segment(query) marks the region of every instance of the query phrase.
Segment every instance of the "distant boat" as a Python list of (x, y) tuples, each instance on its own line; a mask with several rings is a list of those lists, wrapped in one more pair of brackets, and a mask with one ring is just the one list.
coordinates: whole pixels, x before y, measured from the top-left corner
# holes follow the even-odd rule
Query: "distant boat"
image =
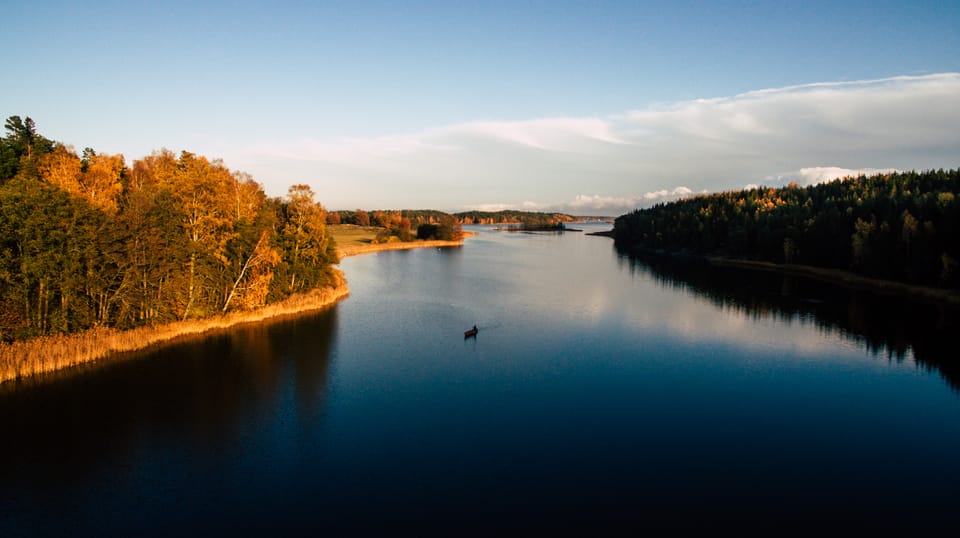
[(473, 328), (464, 332), (464, 336), (465, 340), (467, 338), (476, 337), (478, 333), (478, 329), (475, 325)]

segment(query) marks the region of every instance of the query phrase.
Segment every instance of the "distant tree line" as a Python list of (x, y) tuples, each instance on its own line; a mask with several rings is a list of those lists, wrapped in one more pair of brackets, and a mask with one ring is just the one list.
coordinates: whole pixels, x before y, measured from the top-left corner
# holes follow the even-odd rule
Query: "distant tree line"
[(567, 228), (564, 222), (559, 222), (543, 224), (538, 224), (527, 222), (520, 224), (518, 229), (522, 231), (543, 231), (562, 232), (568, 229)]
[(407, 219), (410, 223), (410, 227), (414, 229), (421, 224), (437, 224), (450, 214), (435, 210), (377, 210), (367, 211), (360, 209), (352, 210), (328, 211), (327, 218), (327, 224), (350, 224), (362, 226), (371, 226), (387, 228), (394, 226), (403, 219)]
[(683, 252), (843, 269), (867, 276), (923, 285), (960, 288), (960, 170), (941, 170), (843, 178), (810, 187), (763, 188), (698, 196), (632, 212), (615, 219), (614, 235), (618, 245), (644, 250)]
[(462, 226), (452, 215), (436, 210), (382, 210), (366, 211), (359, 209), (353, 211), (330, 211), (327, 216), (327, 224), (351, 224), (361, 226), (371, 226), (383, 228), (373, 241), (380, 243), (400, 241), (404, 242), (420, 239), (459, 240), (462, 236)]
[(327, 216), (327, 224), (348, 224), (379, 227), (388, 229), (387, 236), (402, 238), (407, 236), (406, 231), (418, 238), (436, 238), (459, 237), (461, 231), (460, 224), (517, 224), (524, 229), (537, 230), (556, 230), (563, 229), (563, 223), (577, 220), (577, 218), (566, 214), (508, 210), (494, 212), (472, 211), (450, 214), (435, 210), (381, 210), (367, 211), (358, 209), (351, 211), (330, 211)]
[(0, 139), (0, 340), (7, 341), (45, 334), (74, 332), (97, 326), (122, 328), (205, 316), (236, 309), (250, 309), (309, 289), (337, 282), (335, 245), (326, 230), (326, 213), (307, 185), (293, 185), (285, 198), (267, 198), (261, 186), (245, 173), (229, 171), (221, 162), (186, 152), (176, 155), (166, 149), (136, 161), (128, 168), (122, 155), (103, 155), (87, 147), (79, 156), (71, 147), (39, 135), (32, 120), (13, 116), (5, 121), (6, 135)]
[(455, 213), (454, 217), (463, 224), (519, 224), (528, 226), (532, 228), (544, 228), (562, 223), (576, 221), (576, 217), (561, 213), (551, 213), (507, 210), (494, 212), (482, 211), (472, 211)]
[(435, 224), (429, 223), (420, 224), (417, 228), (417, 239), (426, 240), (443, 240), (447, 241), (456, 240), (460, 240), (463, 236), (462, 227), (458, 221), (451, 215), (447, 215), (439, 221), (441, 222)]

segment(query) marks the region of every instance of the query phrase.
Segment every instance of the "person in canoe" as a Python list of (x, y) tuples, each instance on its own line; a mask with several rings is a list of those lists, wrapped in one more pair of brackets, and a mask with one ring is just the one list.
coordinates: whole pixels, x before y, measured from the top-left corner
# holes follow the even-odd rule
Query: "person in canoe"
[(464, 336), (466, 338), (472, 337), (477, 335), (478, 331), (478, 329), (476, 325), (475, 324), (471, 330), (465, 331)]

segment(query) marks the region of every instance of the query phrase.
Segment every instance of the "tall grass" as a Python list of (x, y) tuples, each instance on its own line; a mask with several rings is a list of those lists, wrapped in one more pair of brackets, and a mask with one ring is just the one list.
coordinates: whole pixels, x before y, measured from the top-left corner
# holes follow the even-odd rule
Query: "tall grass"
[[(376, 243), (378, 244), (353, 244), (345, 246), (338, 246), (337, 251), (340, 258), (357, 255), (390, 250), (403, 250), (423, 248), (441, 248), (463, 246), (463, 239), (459, 240), (418, 240), (406, 242)], [(464, 232), (465, 238), (474, 235), (470, 232)]]
[(295, 295), (284, 300), (255, 310), (231, 312), (221, 316), (142, 327), (124, 331), (107, 328), (96, 328), (76, 334), (44, 336), (25, 341), (0, 345), (0, 384), (27, 377), (56, 371), (107, 358), (120, 353), (137, 350), (182, 336), (199, 334), (245, 323), (249, 323), (321, 309), (334, 304), (350, 294), (346, 282), (341, 278), (336, 286), (314, 290), (308, 293)]

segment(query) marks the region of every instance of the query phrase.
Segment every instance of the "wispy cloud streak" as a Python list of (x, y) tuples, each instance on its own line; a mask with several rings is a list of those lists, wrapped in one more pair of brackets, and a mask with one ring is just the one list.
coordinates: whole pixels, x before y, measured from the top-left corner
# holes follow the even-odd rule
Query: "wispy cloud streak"
[(925, 76), (822, 83), (758, 90), (734, 96), (670, 103), (604, 117), (582, 118), (546, 118), (521, 121), (473, 121), (412, 133), (363, 139), (267, 141), (226, 157), (230, 165), (251, 171), (276, 195), (273, 186), (308, 181), (330, 207), (431, 207), (453, 209), (469, 207), (536, 208), (612, 214), (698, 192), (740, 188), (749, 184), (776, 184), (794, 180), (807, 184), (860, 171), (960, 166), (960, 73), (948, 73)]

